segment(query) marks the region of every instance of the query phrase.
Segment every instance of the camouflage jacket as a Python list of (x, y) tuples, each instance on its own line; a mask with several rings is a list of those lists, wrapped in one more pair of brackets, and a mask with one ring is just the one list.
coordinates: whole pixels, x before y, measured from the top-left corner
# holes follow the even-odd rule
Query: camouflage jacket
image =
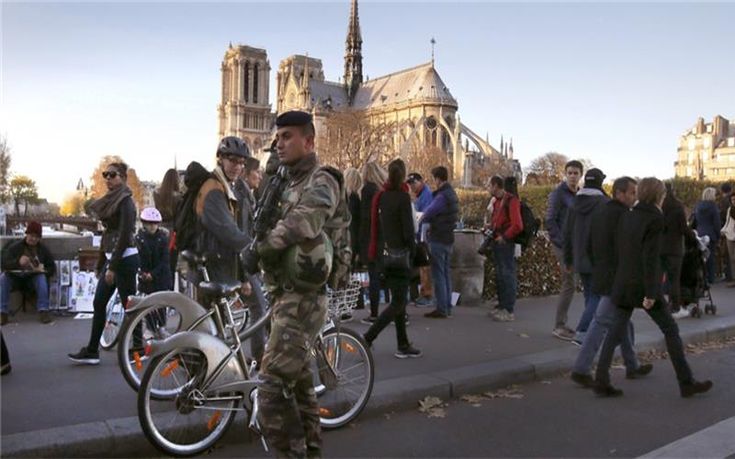
[(289, 181), (281, 197), (281, 218), (259, 247), (258, 251), (266, 256), (264, 260), (265, 264), (266, 283), (272, 286), (280, 286), (278, 259), (278, 255), (291, 245), (305, 242), (317, 238), (321, 233), (325, 233), (331, 241), (334, 249), (334, 260), (329, 282), (330, 286), (334, 284), (344, 282), (345, 277), (349, 278), (349, 266), (351, 255), (349, 232), (350, 215), (340, 172), (331, 168), (320, 166), (315, 152), (289, 168)]

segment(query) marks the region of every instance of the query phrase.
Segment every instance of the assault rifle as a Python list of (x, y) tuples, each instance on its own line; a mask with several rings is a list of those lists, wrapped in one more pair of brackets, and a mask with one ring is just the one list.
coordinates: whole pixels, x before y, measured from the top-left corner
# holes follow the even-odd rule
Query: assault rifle
[(286, 171), (285, 166), (280, 165), (274, 175), (270, 177), (267, 185), (257, 204), (253, 219), (254, 237), (253, 241), (241, 252), (241, 259), (244, 269), (250, 274), (255, 274), (258, 270), (258, 257), (256, 249), (257, 242), (263, 240), (267, 234), (276, 224), (279, 217), (279, 207), (281, 196), (287, 182)]

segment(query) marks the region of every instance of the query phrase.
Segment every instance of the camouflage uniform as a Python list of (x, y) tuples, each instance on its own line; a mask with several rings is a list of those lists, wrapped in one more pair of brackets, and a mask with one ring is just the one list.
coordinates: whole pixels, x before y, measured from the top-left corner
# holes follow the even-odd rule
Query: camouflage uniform
[[(267, 440), (279, 457), (317, 457), (321, 455), (321, 438), (318, 405), (313, 386), (311, 367), (310, 350), (326, 318), (326, 292), (323, 285), (315, 285), (312, 290), (296, 289), (286, 281), (283, 259), (287, 248), (295, 244), (303, 244), (319, 237), (340, 207), (340, 184), (334, 176), (320, 168), (315, 154), (311, 153), (290, 168), (288, 184), (281, 198), (281, 218), (274, 228), (258, 246), (267, 285), (272, 294), (273, 308), (271, 331), (262, 363), (258, 396), (262, 416), (260, 424)], [(318, 271), (316, 277), (322, 276), (327, 263), (323, 260), (308, 260)]]

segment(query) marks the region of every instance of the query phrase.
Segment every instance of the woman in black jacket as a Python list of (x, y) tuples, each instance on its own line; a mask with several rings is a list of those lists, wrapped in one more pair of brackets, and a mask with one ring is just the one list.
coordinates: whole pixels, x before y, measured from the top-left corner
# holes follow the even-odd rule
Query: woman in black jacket
[(677, 324), (663, 300), (661, 278), (662, 273), (661, 266), (660, 249), (664, 228), (664, 219), (661, 208), (666, 192), (663, 182), (650, 176), (640, 181), (638, 185), (638, 203), (631, 212), (625, 213), (620, 219), (617, 230), (619, 234), (624, 236), (617, 239), (618, 263), (612, 293), (612, 300), (618, 307), (613, 325), (605, 340), (597, 366), (595, 393), (601, 396), (610, 397), (620, 396), (624, 393), (611, 385), (609, 371), (614, 349), (620, 342), (634, 309), (641, 306), (664, 334), (667, 349), (679, 383), (681, 396), (686, 397), (707, 391), (713, 386), (711, 381), (700, 382), (695, 380), (686, 359)]
[[(382, 285), (382, 277), (376, 263), (369, 261), (367, 240), (370, 241), (371, 231), (371, 204), (375, 195), (380, 189), (387, 179), (388, 175), (384, 169), (374, 160), (365, 164), (363, 171), (363, 186), (360, 195), (360, 218), (359, 239), (364, 242), (360, 247), (360, 258), (362, 262), (367, 265), (369, 278), (369, 290), (370, 316), (362, 320), (363, 323), (370, 324), (374, 323), (377, 319), (379, 310), (380, 296), (380, 292)], [(389, 295), (387, 289), (385, 292), (386, 301), (389, 301)]]
[[(371, 213), (374, 222), (372, 226), (368, 255), (370, 260), (382, 265), (384, 260), (384, 252), (408, 250), (409, 260), (413, 259), (415, 248), (414, 226), (410, 196), (405, 182), (406, 168), (403, 160), (397, 159), (388, 164), (388, 181), (373, 199)], [(406, 307), (411, 266), (410, 265), (400, 268), (386, 266), (384, 270), (387, 285), (391, 291), (392, 302), (380, 315), (363, 337), (370, 346), (378, 335), (390, 322), (395, 321), (398, 350), (394, 355), (398, 358), (416, 358), (422, 355), (421, 351), (413, 347), (407, 338), (405, 309)]]
[(140, 261), (134, 238), (136, 215), (136, 210), (131, 191), (126, 183), (128, 167), (124, 162), (110, 163), (102, 174), (109, 192), (90, 205), (90, 209), (101, 221), (104, 227), (102, 238), (100, 256), (97, 266), (97, 271), (99, 278), (93, 302), (94, 312), (89, 343), (78, 352), (67, 356), (75, 363), (94, 365), (99, 364), (99, 343), (105, 324), (107, 303), (117, 288), (123, 305), (127, 303), (128, 297), (136, 292), (136, 276)]
[(672, 182), (666, 182), (666, 195), (662, 207), (664, 222), (661, 251), (661, 261), (662, 269), (666, 276), (668, 291), (668, 307), (676, 319), (678, 313), (688, 317), (688, 311), (681, 309), (680, 279), (685, 245), (685, 240), (696, 242), (693, 231), (688, 227), (683, 204), (675, 197)]
[[(363, 263), (361, 257), (360, 221), (361, 207), (360, 193), (363, 185), (363, 180), (358, 170), (351, 167), (344, 171), (345, 183), (345, 187), (348, 197), (348, 207), (351, 215), (350, 228), (350, 240), (352, 252), (351, 268), (353, 273), (359, 271)], [(358, 299), (357, 309), (364, 309), (364, 293), (362, 289)]]

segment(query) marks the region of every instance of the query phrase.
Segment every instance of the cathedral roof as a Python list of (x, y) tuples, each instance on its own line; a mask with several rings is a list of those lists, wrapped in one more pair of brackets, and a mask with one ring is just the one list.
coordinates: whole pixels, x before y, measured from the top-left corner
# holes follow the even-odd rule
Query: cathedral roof
[(312, 104), (318, 104), (325, 109), (324, 104), (330, 101), (331, 107), (337, 110), (343, 109), (348, 106), (347, 96), (344, 85), (340, 83), (325, 81), (321, 81), (314, 79), (309, 79), (309, 85), (310, 95)]
[(382, 106), (395, 104), (413, 100), (422, 100), (457, 107), (457, 101), (451, 94), (431, 63), (430, 62), (364, 82), (358, 90), (353, 103), (354, 108), (362, 109), (377, 108)]

